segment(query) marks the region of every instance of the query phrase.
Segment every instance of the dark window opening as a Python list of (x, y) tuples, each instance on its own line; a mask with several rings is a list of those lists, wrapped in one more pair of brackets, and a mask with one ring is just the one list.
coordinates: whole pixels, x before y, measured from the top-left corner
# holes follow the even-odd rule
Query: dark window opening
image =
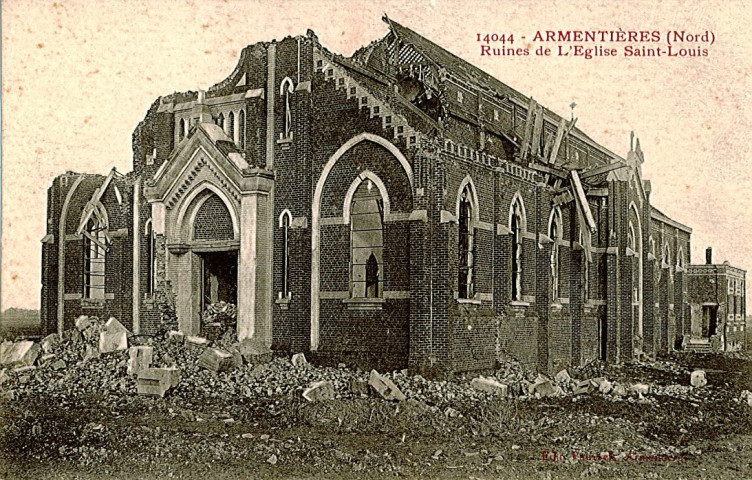
[(474, 229), (471, 224), (472, 215), (473, 215), (470, 197), (469, 186), (463, 190), (460, 202), (460, 207), (458, 223), (459, 225), (459, 267), (458, 290), (458, 297), (465, 299), (474, 297), (474, 280), (473, 276), (474, 260)]
[(243, 110), (241, 110), (238, 115), (238, 146), (241, 150), (245, 150), (246, 146), (245, 135), (245, 114)]
[(234, 122), (235, 118), (233, 112), (229, 112), (227, 119), (228, 124), (227, 127), (227, 133), (228, 137), (234, 141), (234, 129), (235, 127)]
[(522, 296), (521, 294), (522, 286), (522, 232), (521, 219), (516, 205), (515, 210), (512, 216), (511, 222), (512, 238), (512, 299), (515, 301), (520, 301)]
[(366, 297), (371, 298), (375, 298), (379, 297), (379, 271), (378, 262), (373, 252), (369, 257), (366, 266)]

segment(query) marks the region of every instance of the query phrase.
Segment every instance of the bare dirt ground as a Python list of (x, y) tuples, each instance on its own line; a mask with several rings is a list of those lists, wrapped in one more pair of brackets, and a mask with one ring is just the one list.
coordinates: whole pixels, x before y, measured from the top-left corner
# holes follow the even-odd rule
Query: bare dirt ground
[[(351, 368), (294, 368), (286, 357), (220, 374), (195, 366), (196, 353), (182, 347), (166, 351), (154, 361), (183, 365), (182, 383), (164, 398), (136, 395), (135, 380), (125, 374), (126, 351), (82, 361), (82, 348), (58, 356), (67, 359), (68, 367), (57, 371), (45, 366), (6, 378), (0, 403), (0, 472), (3, 478), (366, 478), (543, 478), (752, 478), (752, 407), (739, 399), (742, 390), (752, 390), (752, 362), (747, 355), (679, 354), (653, 362), (608, 366), (597, 363), (569, 371), (573, 378), (606, 377), (613, 382), (650, 384), (650, 393), (643, 396), (590, 393), (575, 396), (570, 390), (562, 395), (539, 398), (520, 392), (508, 399), (472, 390), (467, 377), (444, 383), (395, 372), (389, 375), (409, 399), (401, 402), (386, 401), (374, 393), (352, 393), (348, 382), (369, 375)], [(311, 403), (300, 397), (301, 390), (312, 381), (323, 378), (333, 382), (338, 398)], [(709, 384), (702, 388), (690, 388), (690, 372), (696, 368), (706, 369)], [(510, 368), (497, 371), (496, 378), (509, 377)]]

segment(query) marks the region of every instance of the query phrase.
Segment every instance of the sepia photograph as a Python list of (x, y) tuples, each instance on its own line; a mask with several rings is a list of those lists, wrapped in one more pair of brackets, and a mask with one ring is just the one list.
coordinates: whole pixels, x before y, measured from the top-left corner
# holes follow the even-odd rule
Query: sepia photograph
[(752, 143), (752, 5), (744, 1), (420, 0), (381, 1), (287, 0), (2, 0), (2, 34), (0, 474), (3, 478), (86, 479), (404, 478), (529, 479), (612, 478), (738, 479), (752, 477), (752, 316), (746, 311), (746, 274), (752, 267)]

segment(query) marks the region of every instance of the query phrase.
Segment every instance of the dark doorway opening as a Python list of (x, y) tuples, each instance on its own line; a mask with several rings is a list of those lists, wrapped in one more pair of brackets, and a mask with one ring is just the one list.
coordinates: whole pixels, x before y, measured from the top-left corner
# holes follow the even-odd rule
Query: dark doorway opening
[(702, 337), (709, 337), (716, 334), (717, 326), (717, 314), (718, 306), (708, 306), (703, 306), (703, 310)]
[(201, 312), (205, 311), (208, 305), (222, 301), (228, 303), (237, 304), (237, 268), (238, 258), (237, 251), (227, 251), (223, 252), (213, 252), (200, 254), (202, 275), (201, 276)]

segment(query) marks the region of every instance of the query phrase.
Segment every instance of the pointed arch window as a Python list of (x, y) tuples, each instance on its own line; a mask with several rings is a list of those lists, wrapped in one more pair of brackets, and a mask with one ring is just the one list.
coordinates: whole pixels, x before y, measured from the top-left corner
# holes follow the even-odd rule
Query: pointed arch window
[(475, 232), (472, 223), (474, 213), (473, 210), (472, 193), (468, 184), (463, 190), (460, 197), (458, 222), (459, 228), (458, 244), (459, 262), (458, 289), (458, 298), (465, 299), (473, 298), (474, 294), (474, 260)]
[(351, 298), (381, 298), (383, 294), (383, 229), (384, 201), (379, 190), (370, 179), (366, 179), (360, 183), (353, 195), (350, 210), (351, 238)]
[(225, 118), (223, 113), (220, 113), (217, 118), (216, 121), (216, 123), (220, 128), (225, 129)]
[(280, 95), (284, 97), (284, 120), (283, 131), (280, 135), (280, 139), (292, 139), (292, 118), (290, 102), (290, 96), (294, 91), (293, 81), (289, 77), (285, 77), (280, 84)]
[(289, 210), (284, 210), (280, 216), (279, 225), (282, 230), (282, 255), (281, 288), (279, 295), (280, 298), (289, 298), (291, 295), (290, 280), (290, 235), (289, 235), (292, 222), (292, 216)]
[(186, 137), (187, 133), (187, 129), (186, 120), (182, 117), (180, 121), (179, 134), (179, 140), (181, 141)]
[(87, 223), (83, 244), (84, 254), (84, 274), (83, 283), (84, 289), (83, 296), (87, 299), (95, 299), (99, 300), (105, 298), (105, 277), (106, 255), (106, 235), (105, 231), (107, 227), (101, 217), (97, 216), (93, 216)]
[(561, 213), (558, 209), (554, 209), (549, 224), (549, 236), (552, 241), (550, 259), (551, 285), (551, 301), (557, 301), (559, 297), (560, 287), (560, 249), (559, 244), (562, 237), (562, 226)]
[(629, 258), (631, 270), (632, 284), (632, 301), (633, 305), (639, 305), (640, 301), (640, 281), (639, 258), (640, 253), (638, 252), (637, 243), (637, 237), (633, 223), (630, 220), (629, 224), (628, 237), (628, 247), (631, 252), (632, 256)]
[(521, 201), (518, 197), (514, 202), (511, 210), (510, 227), (512, 239), (512, 249), (511, 253), (512, 267), (512, 301), (522, 301), (522, 287), (523, 265), (523, 245), (524, 211)]
[(240, 110), (238, 114), (238, 148), (244, 151), (246, 147), (245, 142), (246, 142), (245, 138), (246, 134), (245, 118), (245, 114), (244, 110)]
[(671, 264), (670, 250), (669, 246), (667, 243), (665, 243), (663, 249), (662, 267), (667, 268), (672, 265)]
[(234, 112), (230, 111), (228, 114), (227, 119), (227, 127), (226, 131), (229, 138), (233, 140), (235, 143), (235, 127), (234, 123), (235, 121), (235, 117)]

